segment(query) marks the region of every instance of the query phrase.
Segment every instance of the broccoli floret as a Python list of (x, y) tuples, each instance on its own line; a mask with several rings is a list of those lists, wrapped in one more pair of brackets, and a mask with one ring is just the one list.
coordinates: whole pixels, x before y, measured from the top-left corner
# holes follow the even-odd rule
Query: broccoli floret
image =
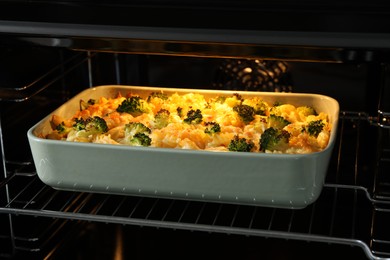
[(144, 133), (137, 133), (129, 140), (129, 144), (133, 146), (150, 146), (151, 144), (151, 138), (147, 135)]
[(155, 128), (160, 129), (166, 127), (169, 123), (169, 119), (170, 113), (169, 111), (165, 109), (161, 109), (156, 113), (154, 121), (155, 127)]
[(139, 133), (143, 133), (148, 135), (151, 133), (151, 129), (142, 123), (138, 122), (131, 122), (125, 125), (125, 136), (130, 137), (132, 138), (135, 134)]
[(151, 129), (142, 123), (138, 122), (131, 122), (127, 124), (126, 124), (124, 129), (125, 135), (124, 139), (124, 143), (131, 145), (138, 146), (149, 146), (151, 143), (151, 139), (149, 136), (150, 132), (151, 134)]
[(228, 150), (230, 151), (239, 152), (251, 152), (254, 147), (254, 143), (250, 140), (248, 140), (245, 138), (241, 138), (237, 135), (235, 135), (233, 139), (230, 142), (228, 146)]
[(267, 104), (263, 101), (261, 101), (255, 105), (254, 110), (255, 114), (257, 115), (266, 116), (267, 114), (268, 108), (269, 110), (268, 104)]
[(84, 121), (86, 122), (85, 126), (85, 130), (89, 132), (102, 133), (104, 133), (108, 131), (108, 127), (106, 122), (103, 118), (96, 116), (89, 118), (86, 120)]
[(306, 132), (310, 135), (316, 137), (318, 137), (319, 134), (323, 129), (325, 125), (323, 121), (321, 120), (313, 120), (315, 121), (311, 121), (306, 125), (308, 126), (303, 127), (302, 132)]
[(221, 128), (219, 124), (216, 122), (206, 122), (205, 125), (206, 127), (204, 131), (207, 134), (211, 134), (209, 135), (216, 133), (221, 132)]
[(88, 101), (80, 100), (79, 107), (80, 105), (80, 111), (87, 109), (90, 105), (94, 105), (96, 102), (96, 100), (94, 99), (89, 99)]
[(233, 111), (237, 112), (237, 113), (242, 121), (246, 124), (247, 124), (254, 120), (255, 113), (255, 109), (251, 106), (243, 104), (240, 104), (233, 107)]
[(73, 125), (73, 129), (77, 131), (85, 130), (87, 132), (92, 134), (93, 133), (103, 133), (108, 131), (108, 127), (105, 120), (102, 118), (98, 116), (93, 116), (95, 117), (90, 117), (84, 120), (83, 118), (77, 119), (75, 119), (75, 123)]
[(177, 107), (177, 108), (176, 110), (178, 115), (181, 119), (183, 116), (183, 108), (181, 107)]
[(287, 149), (289, 144), (290, 134), (290, 133), (285, 130), (284, 130), (271, 127), (265, 130), (261, 136), (259, 144), (260, 146), (260, 151), (264, 151), (268, 150), (273, 151), (283, 151)]
[(278, 129), (282, 129), (289, 124), (291, 123), (283, 117), (281, 116), (279, 116), (272, 114), (268, 117), (268, 128), (272, 127)]
[(84, 120), (83, 118), (77, 119), (75, 119), (75, 123), (73, 125), (73, 129), (77, 132), (77, 136), (82, 137), (82, 136), (87, 137), (91, 135), (104, 133), (108, 131), (108, 127), (106, 121), (102, 118), (98, 116), (93, 116), (95, 117), (90, 117)]
[(310, 106), (299, 106), (301, 107), (297, 107), (297, 109), (296, 109), (298, 113), (304, 115), (304, 116), (315, 115), (315, 116), (318, 115), (318, 114), (314, 108)]
[(149, 101), (153, 98), (159, 98), (163, 100), (167, 100), (168, 99), (168, 95), (164, 94), (166, 93), (160, 92), (153, 92), (148, 96), (147, 101), (147, 102), (151, 102)]
[(62, 122), (56, 126), (55, 129), (58, 133), (58, 134), (62, 135), (66, 135), (68, 133), (72, 130), (72, 127), (68, 127), (63, 123), (65, 122)]
[(73, 125), (73, 129), (77, 131), (85, 130), (85, 127), (86, 123), (84, 119), (82, 118), (78, 119), (77, 117), (75, 120), (75, 123)]
[(196, 110), (192, 109), (187, 112), (187, 116), (183, 121), (188, 124), (198, 124), (202, 122), (202, 119), (203, 117), (200, 109), (199, 109)]
[(144, 113), (148, 112), (148, 110), (144, 100), (141, 97), (137, 96), (131, 96), (123, 101), (118, 107), (117, 110), (119, 112), (125, 112), (130, 114), (135, 117), (136, 117)]

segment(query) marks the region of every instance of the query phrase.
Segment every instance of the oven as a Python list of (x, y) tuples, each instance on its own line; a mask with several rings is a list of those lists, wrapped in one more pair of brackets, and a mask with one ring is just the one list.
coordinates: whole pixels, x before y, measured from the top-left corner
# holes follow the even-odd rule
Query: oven
[[(351, 4), (346, 1), (240, 1), (198, 0), (189, 2), (173, 1), (24, 1), (0, 1), (0, 227), (0, 257), (6, 259), (148, 259), (157, 257), (196, 259), (208, 257), (234, 259), (327, 259), (335, 257), (347, 257), (353, 259), (390, 259), (390, 43), (389, 24), (390, 6), (377, 0)], [(82, 90), (101, 85), (122, 85), (238, 91), (282, 92), (323, 94), (338, 100), (340, 107), (337, 136), (321, 194), (315, 202), (302, 209), (292, 209), (164, 198), (57, 190), (45, 184), (38, 178), (26, 134), (27, 130), (49, 113)]]

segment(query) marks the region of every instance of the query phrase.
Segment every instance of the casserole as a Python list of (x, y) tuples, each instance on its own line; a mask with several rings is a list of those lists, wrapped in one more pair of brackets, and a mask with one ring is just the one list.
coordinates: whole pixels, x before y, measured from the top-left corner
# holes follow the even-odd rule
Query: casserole
[(212, 90), (198, 90), (111, 85), (85, 89), (54, 111), (28, 130), (27, 134), (38, 176), (46, 184), (61, 190), (65, 190), (154, 197), (183, 199), (285, 208), (303, 208), (315, 201), (321, 193), (336, 135), (339, 109), (338, 101), (330, 97), (316, 94), (296, 93), (244, 92), (234, 91), (245, 98), (257, 96), (271, 103), (278, 101), (299, 106), (307, 105), (315, 107), (317, 111), (327, 113), (332, 126), (330, 139), (327, 147), (323, 151), (307, 154), (276, 154), (254, 153), (218, 152), (149, 147), (134, 147), (105, 144), (69, 142), (45, 139), (38, 137), (50, 133), (50, 118), (54, 114), (67, 118), (73, 116), (78, 109), (80, 100), (96, 99), (100, 97), (113, 97), (120, 93), (125, 96), (129, 92), (143, 96), (161, 90), (165, 93), (200, 93), (207, 97), (233, 93), (228, 91)]

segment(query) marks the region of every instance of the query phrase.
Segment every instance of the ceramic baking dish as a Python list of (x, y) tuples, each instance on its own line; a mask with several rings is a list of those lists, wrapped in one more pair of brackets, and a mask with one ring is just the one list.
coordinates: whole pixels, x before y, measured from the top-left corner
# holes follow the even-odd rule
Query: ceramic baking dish
[(46, 184), (56, 189), (114, 194), (144, 196), (252, 205), (286, 208), (303, 208), (315, 201), (321, 192), (335, 140), (338, 121), (339, 105), (335, 99), (323, 95), (313, 94), (256, 92), (236, 92), (244, 97), (258, 96), (271, 103), (275, 101), (289, 103), (297, 106), (304, 105), (312, 106), (317, 110), (328, 114), (333, 127), (328, 146), (322, 151), (309, 154), (275, 154), (235, 152), (220, 152), (148, 147), (135, 147), (118, 145), (72, 142), (44, 139), (37, 136), (41, 133), (46, 134), (51, 130), (49, 121), (53, 113), (67, 118), (71, 116), (79, 109), (79, 99), (85, 100), (102, 97), (115, 97), (119, 91), (125, 94), (131, 92), (144, 97), (156, 90), (162, 90), (167, 94), (176, 92), (180, 94), (191, 92), (201, 93), (206, 96), (231, 95), (232, 92), (223, 91), (125, 86), (111, 85), (86, 89), (68, 101), (32, 127), (27, 134), (38, 176)]

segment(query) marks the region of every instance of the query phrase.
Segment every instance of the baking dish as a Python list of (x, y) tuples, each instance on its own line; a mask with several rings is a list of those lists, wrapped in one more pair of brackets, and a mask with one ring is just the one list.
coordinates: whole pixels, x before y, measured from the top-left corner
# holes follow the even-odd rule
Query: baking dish
[(246, 92), (234, 91), (244, 97), (258, 96), (271, 103), (276, 102), (288, 103), (297, 106), (307, 105), (315, 107), (317, 111), (327, 113), (332, 124), (332, 130), (328, 146), (323, 151), (307, 154), (282, 154), (218, 152), (168, 148), (138, 147), (104, 144), (71, 142), (44, 139), (37, 136), (51, 132), (50, 119), (53, 114), (70, 118), (79, 108), (79, 101), (103, 97), (115, 97), (119, 92), (125, 95), (130, 92), (145, 97), (152, 92), (161, 90), (165, 93), (200, 93), (207, 97), (219, 95), (231, 95), (232, 92), (216, 90), (206, 90), (110, 85), (86, 89), (72, 98), (28, 130), (27, 134), (38, 176), (46, 184), (56, 189), (76, 191), (182, 199), (287, 208), (303, 208), (315, 201), (321, 193), (336, 135), (339, 110), (338, 102), (330, 97), (316, 94), (296, 93)]

